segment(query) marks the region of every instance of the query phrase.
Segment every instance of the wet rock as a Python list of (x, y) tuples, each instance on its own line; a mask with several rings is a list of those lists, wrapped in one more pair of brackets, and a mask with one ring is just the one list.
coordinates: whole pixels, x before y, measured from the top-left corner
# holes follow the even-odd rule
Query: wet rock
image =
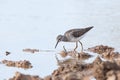
[(6, 51), (5, 54), (7, 56), (11, 54), (10, 52)]
[(44, 80), (38, 76), (36, 76), (26, 75), (19, 72), (16, 72), (14, 77), (9, 79), (10, 80)]
[(106, 75), (106, 79), (109, 80), (116, 80), (117, 79), (117, 75), (116, 75), (115, 71), (111, 70), (112, 71), (108, 71)]
[(100, 57), (98, 55), (97, 57), (93, 62), (93, 64), (100, 64), (102, 61)]
[(49, 75), (45, 77), (44, 80), (52, 80), (52, 76), (50, 75)]
[(14, 61), (6, 60), (2, 60), (2, 64), (6, 64), (4, 65), (11, 67), (15, 67), (27, 69), (32, 68), (32, 66), (30, 62), (26, 60), (22, 61)]
[(54, 76), (53, 75), (52, 80), (64, 80), (59, 76)]
[(76, 58), (77, 57), (79, 58), (77, 59), (84, 60), (85, 60), (92, 57), (93, 56), (85, 52), (84, 52), (77, 54)]
[(68, 52), (68, 56), (70, 56), (74, 58), (76, 58), (78, 56), (75, 54), (79, 54), (78, 53), (77, 51), (68, 51), (67, 54)]
[(119, 52), (114, 52), (114, 48), (107, 46), (101, 45), (96, 46), (91, 48), (88, 48), (88, 50), (93, 52), (96, 53), (100, 54), (102, 57), (103, 58), (109, 60), (115, 60), (119, 59), (120, 61), (120, 56)]
[(28, 52), (32, 53), (39, 52), (39, 49), (34, 49), (26, 48), (28, 49), (23, 49), (23, 52)]
[(62, 51), (58, 54), (62, 55), (60, 56), (63, 57), (63, 58), (67, 56), (68, 55), (67, 52), (63, 51)]
[(80, 61), (82, 60), (75, 59), (69, 58), (71, 59), (67, 59), (63, 61), (59, 61), (61, 62), (61, 65), (59, 65), (59, 68), (55, 70), (54, 71), (52, 74), (52, 76), (57, 77), (63, 78), (60, 80), (86, 80), (84, 79), (88, 80), (87, 79), (89, 80), (88, 77), (89, 76), (91, 75), (91, 71), (88, 70), (91, 69), (93, 66), (91, 64), (87, 64)]
[(102, 58), (109, 60), (115, 60), (120, 59), (120, 55), (119, 52), (108, 51), (110, 52), (105, 52), (101, 54), (102, 56)]
[(79, 76), (75, 73), (70, 73), (66, 74), (63, 78), (63, 80), (81, 80), (82, 78), (82, 76)]
[(58, 54), (60, 54), (60, 56), (64, 58), (65, 57), (69, 56), (76, 59), (84, 60), (92, 57), (93, 56), (85, 52), (79, 53), (75, 51), (71, 51), (65, 52), (67, 51), (62, 51)]
[[(107, 76), (111, 74), (112, 74), (111, 78), (114, 80), (115, 79), (116, 80), (120, 80), (115, 78), (116, 76), (114, 75), (117, 75), (110, 72), (111, 70), (113, 72), (120, 71), (120, 65), (117, 65), (119, 64), (115, 61), (109, 62), (111, 61), (102, 61), (102, 62), (98, 64), (99, 63), (94, 63), (93, 72), (93, 76), (98, 80), (110, 80), (110, 76)], [(95, 60), (94, 62), (96, 62)], [(96, 60), (97, 60), (97, 59), (96, 58)]]
[(97, 46), (89, 48), (87, 49), (90, 51), (96, 53), (101, 54), (105, 52), (110, 52), (114, 50), (114, 48), (112, 47), (101, 45), (97, 45)]

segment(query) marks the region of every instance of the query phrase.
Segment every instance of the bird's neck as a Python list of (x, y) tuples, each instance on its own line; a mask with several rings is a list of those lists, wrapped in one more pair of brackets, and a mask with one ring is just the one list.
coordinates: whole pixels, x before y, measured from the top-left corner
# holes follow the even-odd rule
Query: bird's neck
[(68, 40), (66, 36), (63, 36), (62, 39), (62, 41), (67, 42)]

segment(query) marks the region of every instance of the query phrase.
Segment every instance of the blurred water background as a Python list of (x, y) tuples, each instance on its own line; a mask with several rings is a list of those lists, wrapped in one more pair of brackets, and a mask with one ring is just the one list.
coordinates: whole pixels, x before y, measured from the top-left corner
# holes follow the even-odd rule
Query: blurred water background
[[(56, 36), (59, 34), (64, 34), (65, 31), (74, 28), (82, 28), (91, 26), (95, 27), (90, 31), (87, 34), (81, 41), (83, 43), (85, 50), (86, 48), (101, 44), (108, 45), (116, 48), (116, 51), (120, 51), (120, 20), (120, 1), (118, 0), (0, 0), (0, 53), (0, 60), (4, 59), (17, 61), (22, 60), (28, 60), (32, 63), (33, 67), (34, 68), (26, 70), (11, 67), (7, 67), (4, 65), (0, 64), (0, 75), (1, 73), (0, 78), (1, 80), (12, 77), (16, 71), (18, 71), (25, 74), (38, 75), (41, 77), (43, 77), (52, 73), (52, 71), (58, 67), (56, 62), (55, 55), (57, 53), (62, 50), (63, 50), (62, 46), (65, 45), (68, 50), (74, 49), (75, 43), (60, 43), (57, 47), (57, 49), (53, 49), (56, 43)], [(33, 48), (41, 50), (53, 50), (53, 52), (40, 52), (35, 54), (31, 54), (23, 52), (21, 50), (27, 48)], [(12, 55), (6, 56), (4, 55), (5, 51), (10, 51)]]

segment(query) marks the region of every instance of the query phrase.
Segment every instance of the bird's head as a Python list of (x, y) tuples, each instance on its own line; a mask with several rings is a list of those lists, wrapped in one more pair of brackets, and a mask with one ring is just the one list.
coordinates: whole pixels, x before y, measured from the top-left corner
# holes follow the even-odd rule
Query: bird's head
[(62, 41), (63, 37), (63, 35), (58, 35), (56, 39), (57, 41), (57, 42), (55, 46), (55, 48), (56, 48), (59, 42)]

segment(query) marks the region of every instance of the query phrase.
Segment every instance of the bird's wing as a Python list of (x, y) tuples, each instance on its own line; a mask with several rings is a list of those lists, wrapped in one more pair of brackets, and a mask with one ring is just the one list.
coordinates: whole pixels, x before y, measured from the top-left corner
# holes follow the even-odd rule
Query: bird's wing
[(72, 30), (72, 34), (71, 32), (72, 36), (77, 37), (79, 37), (85, 34), (86, 32), (86, 30), (84, 29), (77, 29), (73, 31)]
[(67, 36), (71, 36), (72, 35), (74, 37), (79, 37), (83, 35), (89, 31), (89, 30), (93, 28), (94, 27), (86, 27), (88, 28), (75, 29), (68, 30), (67, 33), (66, 31), (64, 35), (67, 37)]

